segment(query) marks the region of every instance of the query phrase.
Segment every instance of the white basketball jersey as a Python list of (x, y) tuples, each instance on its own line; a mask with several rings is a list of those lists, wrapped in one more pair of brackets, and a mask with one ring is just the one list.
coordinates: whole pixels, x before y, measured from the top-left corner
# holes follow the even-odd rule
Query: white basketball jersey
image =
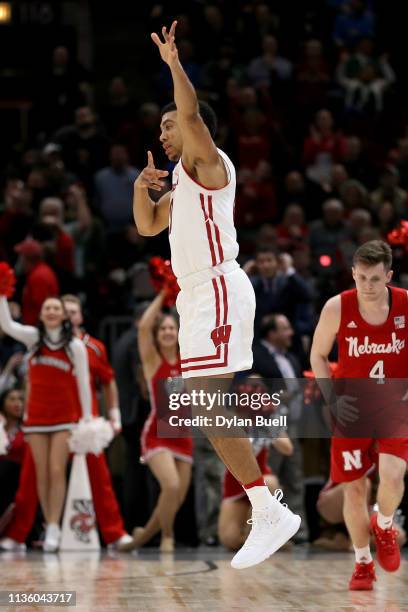
[(184, 167), (181, 160), (176, 165), (173, 172), (173, 188), (170, 206), (169, 223), (169, 237), (171, 252), (171, 262), (174, 273), (179, 278), (216, 266), (224, 262), (235, 260), (239, 251), (234, 223), (234, 210), (236, 183), (236, 177), (234, 165), (225, 153), (218, 149), (227, 169), (228, 183), (225, 187), (218, 189), (207, 189), (190, 176)]

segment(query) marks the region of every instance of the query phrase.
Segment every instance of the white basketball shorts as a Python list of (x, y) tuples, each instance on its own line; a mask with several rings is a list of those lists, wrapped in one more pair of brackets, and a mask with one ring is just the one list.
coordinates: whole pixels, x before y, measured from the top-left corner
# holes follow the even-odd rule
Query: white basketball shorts
[(255, 294), (249, 278), (236, 261), (222, 263), (213, 268), (186, 276), (178, 280), (181, 290), (177, 298), (176, 305), (180, 318), (179, 342), (180, 348), (182, 376), (186, 378), (206, 376), (213, 376), (250, 369), (253, 361), (252, 349), (255, 309)]

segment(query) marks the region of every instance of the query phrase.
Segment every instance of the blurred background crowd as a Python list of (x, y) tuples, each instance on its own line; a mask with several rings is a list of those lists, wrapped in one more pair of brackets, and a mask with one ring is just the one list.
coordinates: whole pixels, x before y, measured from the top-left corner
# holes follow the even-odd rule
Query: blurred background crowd
[[(408, 213), (408, 80), (403, 68), (404, 27), (395, 11), (371, 0), (312, 0), (279, 2), (255, 0), (175, 1), (104, 5), (94, 2), (11, 2), (11, 21), (0, 21), (0, 128), (0, 259), (11, 263), (19, 278), (12, 306), (14, 318), (35, 325), (42, 302), (49, 295), (74, 293), (82, 300), (87, 330), (105, 342), (114, 367), (119, 390), (123, 429), (109, 453), (111, 471), (127, 529), (145, 520), (155, 494), (154, 482), (139, 461), (139, 437), (149, 406), (137, 351), (137, 319), (155, 292), (149, 278), (148, 261), (154, 255), (169, 256), (167, 233), (148, 239), (139, 235), (132, 219), (133, 183), (146, 162), (146, 150), (152, 150), (157, 168), (172, 169), (159, 144), (160, 108), (172, 98), (171, 76), (150, 39), (150, 33), (177, 18), (177, 42), (181, 62), (202, 99), (213, 105), (219, 120), (217, 144), (229, 154), (238, 169), (235, 216), (240, 246), (239, 261), (252, 279), (257, 297), (255, 371), (266, 378), (288, 376), (261, 347), (264, 339), (289, 356), (292, 370), (298, 377), (309, 368), (308, 353), (316, 319), (326, 298), (351, 286), (350, 264), (356, 247), (373, 238), (384, 238)], [(322, 532), (314, 502), (328, 474), (328, 442), (323, 440), (309, 440), (297, 445), (291, 459), (270, 460), (285, 490), (308, 519), (298, 540), (317, 539)], [(209, 474), (202, 468), (209, 450), (201, 440), (196, 447), (202, 462), (196, 466), (194, 486), (180, 515), (179, 539), (192, 543), (214, 541), (222, 468), (209, 459)], [(0, 383), (2, 390), (22, 380), (24, 369), (22, 347), (0, 333)], [(407, 262), (403, 249), (394, 249), (394, 281), (408, 287)], [(294, 427), (304, 406), (292, 418)]]

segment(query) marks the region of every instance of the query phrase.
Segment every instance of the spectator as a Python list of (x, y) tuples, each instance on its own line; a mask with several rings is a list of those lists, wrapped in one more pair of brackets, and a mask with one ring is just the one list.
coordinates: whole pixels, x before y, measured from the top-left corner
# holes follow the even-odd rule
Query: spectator
[(396, 212), (400, 217), (405, 218), (408, 212), (407, 203), (408, 193), (399, 186), (399, 177), (398, 170), (392, 165), (387, 165), (383, 170), (380, 176), (380, 186), (371, 193), (371, 208), (373, 212), (377, 212), (381, 204), (385, 201), (391, 202)]
[(348, 46), (353, 44), (363, 37), (367, 37), (371, 38), (374, 34), (374, 17), (371, 11), (367, 9), (365, 0), (350, 0), (347, 12), (339, 13), (335, 21), (333, 35), (333, 39), (339, 46), (343, 45)]
[(139, 174), (139, 170), (129, 165), (129, 159), (127, 150), (123, 145), (115, 144), (110, 148), (110, 166), (102, 169), (95, 175), (95, 195), (97, 208), (105, 223), (109, 233), (117, 232), (124, 229), (132, 220), (132, 208), (131, 204), (133, 196), (133, 184)]
[(362, 183), (354, 179), (350, 179), (343, 182), (340, 188), (340, 198), (345, 208), (346, 214), (356, 208), (363, 208), (368, 206), (368, 194), (367, 190)]
[(117, 140), (127, 148), (132, 165), (144, 167), (146, 160), (146, 150), (151, 150), (155, 160), (158, 165), (163, 158), (163, 150), (159, 138), (161, 117), (160, 108), (156, 103), (150, 102), (146, 102), (140, 106), (138, 113), (138, 119), (133, 123), (126, 124), (118, 131)]
[(25, 187), (23, 181), (16, 179), (8, 179), (4, 193), (4, 201), (0, 215), (0, 256), (14, 263), (15, 257), (13, 250), (15, 245), (26, 237), (31, 227), (33, 220), (33, 214), (31, 206), (32, 202), (32, 195), (30, 190)]
[(395, 161), (395, 165), (399, 173), (400, 179), (400, 185), (402, 189), (408, 189), (408, 138), (401, 138), (398, 143), (397, 151), (393, 151), (393, 157)]
[(0, 500), (0, 518), (14, 501), (15, 496), (18, 486), (20, 470), (26, 448), (23, 432), (21, 430), (21, 424), (24, 408), (23, 395), (22, 391), (16, 388), (12, 388), (0, 393), (0, 419), (4, 424), (5, 431), (9, 441), (8, 447), (6, 455), (0, 455), (0, 484), (2, 493)]
[(318, 264), (321, 256), (328, 256), (334, 259), (338, 243), (348, 238), (349, 232), (344, 219), (344, 205), (338, 200), (330, 199), (325, 202), (323, 206), (323, 218), (315, 221), (310, 226), (309, 243), (314, 264)]
[(249, 65), (248, 70), (248, 76), (252, 85), (257, 89), (260, 85), (270, 87), (276, 82), (290, 80), (292, 72), (292, 66), (288, 59), (278, 55), (278, 43), (274, 36), (267, 34), (262, 38), (262, 48), (263, 52), (261, 56), (254, 58)]
[(88, 205), (85, 190), (77, 184), (73, 184), (69, 189), (66, 195), (65, 200), (66, 211), (65, 218), (64, 230), (72, 239), (74, 243), (74, 265), (75, 275), (81, 282), (81, 286), (90, 294), (95, 286), (95, 280), (100, 277), (104, 266), (105, 258), (105, 237), (102, 223), (100, 219), (92, 215), (91, 211)]
[(64, 219), (64, 202), (60, 199), (55, 197), (43, 199), (40, 205), (39, 212), (39, 222), (50, 226), (53, 230), (55, 234), (55, 247), (54, 260), (56, 268), (66, 272), (73, 273), (74, 269), (74, 243), (72, 237), (63, 229)]
[(51, 267), (43, 261), (44, 253), (43, 248), (39, 242), (29, 238), (27, 239), (15, 246), (15, 250), (20, 256), (21, 266), (25, 275), (25, 282), (22, 297), (22, 320), (25, 325), (37, 325), (42, 303), (49, 297), (59, 296), (59, 286), (57, 278)]
[(62, 158), (62, 153), (60, 145), (53, 143), (48, 143), (44, 148), (42, 152), (42, 159), (46, 169), (48, 185), (50, 190), (53, 195), (60, 197), (65, 193), (69, 186), (77, 181), (77, 177), (66, 169), (65, 164)]
[[(22, 372), (23, 368), (21, 367), (24, 359), (24, 346), (12, 339), (15, 346), (21, 347), (21, 352), (17, 352), (13, 353), (5, 364), (4, 368), (0, 372), (0, 395), (5, 390), (12, 388), (21, 382), (23, 377)], [(2, 341), (5, 334), (2, 330), (0, 333), (0, 337)]]
[(130, 123), (135, 123), (137, 115), (135, 105), (131, 99), (128, 87), (123, 77), (117, 76), (110, 81), (108, 93), (109, 97), (108, 102), (102, 114), (103, 120), (107, 130), (107, 134), (112, 138), (117, 138), (120, 131), (125, 126)]
[(262, 319), (265, 315), (278, 312), (285, 312), (290, 320), (295, 323), (298, 303), (309, 303), (312, 297), (309, 288), (293, 267), (290, 258), (278, 258), (274, 252), (267, 248), (258, 249), (255, 260), (245, 263), (244, 269), (249, 275), (254, 288), (256, 299), (255, 331), (258, 335)]
[(297, 98), (298, 104), (302, 106), (304, 114), (325, 105), (330, 81), (330, 74), (328, 64), (323, 54), (323, 47), (321, 41), (313, 39), (305, 43), (302, 56), (296, 67), (296, 80)]
[(341, 76), (340, 83), (344, 89), (345, 95), (344, 104), (346, 110), (362, 114), (365, 113), (378, 114), (382, 112), (384, 107), (384, 98), (386, 90), (390, 87), (394, 80), (389, 73), (384, 73), (383, 77), (377, 67), (373, 64), (368, 64), (363, 67), (355, 78), (349, 78), (345, 76)]
[(292, 253), (292, 251), (300, 248), (307, 243), (308, 228), (305, 222), (303, 209), (300, 205), (295, 203), (289, 205), (285, 208), (282, 223), (277, 226), (278, 246), (281, 251)]
[(383, 201), (380, 205), (377, 211), (376, 218), (377, 216), (377, 224), (383, 240), (386, 240), (389, 232), (396, 228), (400, 219), (391, 201)]
[[(261, 376), (269, 387), (274, 388), (277, 379), (282, 379), (279, 383), (280, 389), (283, 389), (282, 397), (288, 409), (288, 427), (287, 432), (293, 446), (293, 453), (288, 456), (281, 455), (271, 448), (269, 462), (273, 472), (278, 478), (288, 499), (288, 504), (295, 508), (298, 514), (305, 517), (304, 498), (303, 463), (301, 447), (299, 443), (299, 421), (301, 417), (303, 408), (303, 391), (298, 379), (302, 377), (302, 370), (299, 362), (295, 355), (290, 351), (294, 332), (288, 318), (279, 312), (263, 318), (260, 329), (260, 338), (254, 345), (254, 358), (253, 371)], [(307, 523), (303, 519), (301, 530), (297, 534), (295, 542), (303, 543), (307, 541)]]
[(348, 181), (349, 177), (348, 173), (344, 165), (340, 164), (334, 164), (331, 169), (330, 178), (328, 182), (322, 184), (322, 187), (326, 193), (331, 198), (337, 199), (340, 198), (341, 189), (344, 183)]
[(53, 49), (50, 65), (44, 70), (43, 81), (38, 88), (39, 96), (37, 105), (38, 121), (40, 129), (45, 129), (48, 134), (71, 120), (75, 109), (84, 104), (89, 103), (91, 96), (91, 90), (89, 74), (79, 63), (73, 60), (67, 47), (60, 45)]
[(343, 160), (344, 167), (350, 177), (359, 181), (367, 188), (372, 188), (376, 181), (377, 173), (363, 148), (362, 141), (358, 136), (352, 135), (347, 138), (346, 150)]
[(262, 159), (252, 173), (247, 169), (240, 172), (237, 179), (238, 186), (236, 199), (235, 216), (236, 226), (239, 228), (254, 228), (265, 222), (276, 219), (278, 211), (276, 193), (272, 176), (272, 168), (270, 163)]
[(374, 57), (374, 41), (369, 38), (362, 38), (357, 44), (355, 51), (351, 54), (343, 53), (340, 57), (340, 62), (337, 68), (337, 79), (341, 84), (344, 80), (351, 79), (355, 79), (359, 77), (363, 69), (370, 65), (374, 66), (380, 77), (385, 78), (391, 83), (395, 81), (395, 74), (388, 60), (387, 54), (384, 54), (378, 59)]
[(310, 135), (304, 140), (303, 157), (303, 162), (306, 168), (306, 175), (312, 180), (316, 182), (321, 183), (329, 178), (331, 169), (333, 163), (342, 161), (346, 150), (346, 140), (340, 133), (334, 130), (334, 121), (331, 112), (325, 109), (321, 109), (316, 115), (314, 123), (310, 126)]
[(94, 172), (105, 166), (108, 158), (108, 141), (101, 128), (98, 126), (96, 116), (89, 106), (76, 108), (75, 115), (75, 121), (74, 125), (69, 125), (62, 128), (55, 133), (52, 140), (61, 146), (63, 159), (68, 169), (76, 174), (83, 183), (91, 191)]

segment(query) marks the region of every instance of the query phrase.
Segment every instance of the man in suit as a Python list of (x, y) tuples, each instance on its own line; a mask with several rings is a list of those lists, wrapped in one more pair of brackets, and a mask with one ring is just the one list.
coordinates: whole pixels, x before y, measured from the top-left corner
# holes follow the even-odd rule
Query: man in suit
[(297, 324), (300, 313), (300, 309), (309, 308), (312, 300), (312, 291), (304, 279), (298, 274), (293, 266), (293, 261), (291, 256), (285, 253), (277, 256), (271, 248), (262, 248), (257, 251), (255, 260), (251, 260), (245, 264), (244, 268), (249, 276), (254, 288), (256, 299), (255, 334), (258, 338), (261, 322), (264, 316), (274, 313), (285, 312), (294, 328), (296, 333), (303, 333)]
[[(262, 320), (260, 327), (260, 338), (254, 344), (253, 350), (254, 358), (252, 371), (262, 377), (266, 385), (274, 392), (279, 389), (285, 391), (282, 396), (288, 407), (288, 434), (293, 443), (294, 451), (291, 456), (285, 456), (278, 453), (271, 447), (269, 463), (282, 485), (291, 508), (298, 514), (305, 518), (304, 499), (304, 487), (302, 451), (298, 438), (299, 434), (298, 427), (303, 407), (303, 391), (299, 380), (302, 376), (302, 371), (298, 359), (290, 350), (293, 334), (293, 329), (287, 317), (279, 313), (266, 316)], [(307, 541), (307, 527), (303, 519), (301, 528), (294, 538), (294, 542), (301, 543)]]

